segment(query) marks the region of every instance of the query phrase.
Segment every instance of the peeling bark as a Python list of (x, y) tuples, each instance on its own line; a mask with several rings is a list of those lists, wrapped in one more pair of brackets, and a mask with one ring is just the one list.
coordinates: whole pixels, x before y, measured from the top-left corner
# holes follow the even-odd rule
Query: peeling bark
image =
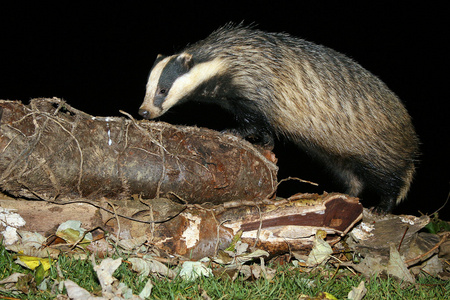
[(327, 232), (326, 241), (331, 244), (335, 243), (361, 219), (363, 209), (357, 198), (353, 198), (340, 194), (300, 194), (294, 199), (280, 199), (252, 205), (235, 205), (185, 205), (175, 204), (167, 199), (157, 199), (145, 201), (136, 201), (124, 200), (116, 203), (116, 209), (112, 209), (110, 204), (105, 201), (99, 202), (98, 206), (105, 209), (98, 209), (86, 203), (64, 205), (33, 201), (22, 201), (0, 200), (1, 207), (15, 209), (28, 222), (22, 229), (31, 230), (50, 235), (52, 228), (56, 228), (62, 222), (81, 216), (83, 227), (89, 230), (99, 226), (125, 239), (146, 237), (147, 242), (173, 255), (179, 255), (194, 259), (215, 255), (219, 249), (223, 250), (228, 247), (234, 235), (242, 231), (241, 240), (252, 246), (268, 251), (272, 256), (292, 251), (311, 250), (315, 234), (319, 229)]

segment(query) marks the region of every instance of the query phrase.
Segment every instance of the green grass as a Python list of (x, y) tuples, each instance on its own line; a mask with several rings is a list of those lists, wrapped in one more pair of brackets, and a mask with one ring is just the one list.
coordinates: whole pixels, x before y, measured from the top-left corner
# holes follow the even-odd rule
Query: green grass
[[(367, 280), (360, 276), (356, 276), (344, 269), (333, 276), (334, 270), (317, 274), (305, 274), (296, 269), (280, 266), (275, 277), (269, 281), (263, 278), (252, 280), (242, 280), (238, 278), (234, 281), (228, 278), (220, 279), (213, 277), (208, 278), (204, 277), (193, 281), (184, 281), (179, 278), (172, 280), (151, 277), (154, 286), (152, 292), (152, 299), (202, 299), (201, 295), (204, 290), (213, 299), (297, 299), (300, 294), (314, 296), (321, 292), (327, 292), (340, 299), (346, 299), (349, 291), (364, 279), (368, 290), (365, 299), (450, 299), (450, 281), (444, 281), (428, 276), (421, 276), (414, 285), (403, 284), (392, 278), (374, 278)], [(100, 286), (90, 260), (76, 260), (66, 256), (61, 256), (53, 263), (48, 275), (50, 287), (57, 280), (71, 279), (91, 293), (100, 292)], [(123, 262), (113, 275), (132, 288), (134, 293), (138, 295), (148, 279), (141, 279), (131, 269), (129, 263)], [(11, 254), (0, 246), (0, 280), (15, 272), (34, 274), (34, 273), (15, 264)], [(48, 291), (42, 292), (35, 288), (32, 283), (27, 283), (28, 292), (15, 293), (0, 291), (0, 296), (24, 299), (53, 299), (56, 295)], [(63, 279), (59, 278), (56, 265), (59, 264)]]

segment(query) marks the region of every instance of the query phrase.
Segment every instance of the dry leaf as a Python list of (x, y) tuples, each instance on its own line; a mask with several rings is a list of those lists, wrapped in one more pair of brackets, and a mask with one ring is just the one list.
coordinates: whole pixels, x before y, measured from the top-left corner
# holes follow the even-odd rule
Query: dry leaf
[(143, 299), (148, 299), (150, 297), (153, 286), (153, 285), (150, 279), (149, 279), (144, 287), (141, 292), (140, 291), (139, 297)]
[(117, 280), (112, 275), (117, 268), (119, 267), (122, 262), (122, 258), (119, 258), (115, 260), (108, 258), (104, 260), (98, 265), (95, 265), (95, 263), (93, 260), (94, 270), (96, 271), (98, 279), (102, 288), (102, 292), (105, 293), (112, 293), (113, 289), (112, 285), (115, 280)]
[(390, 257), (389, 262), (387, 266), (387, 272), (388, 274), (396, 277), (404, 281), (410, 282), (413, 283), (415, 282), (415, 278), (413, 277), (399, 253), (397, 249), (394, 245), (391, 245), (390, 250)]
[(349, 300), (360, 300), (364, 297), (367, 292), (367, 288), (366, 290), (364, 281), (361, 281), (358, 287), (352, 287), (352, 291), (349, 292), (348, 297)]
[(50, 263), (50, 259), (48, 258), (41, 258), (32, 256), (20, 255), (16, 257), (18, 258), (15, 262), (20, 265), (29, 269), (33, 270), (42, 265), (45, 271), (49, 269), (50, 269), (51, 264)]
[(147, 277), (150, 273), (157, 274), (164, 276), (166, 276), (171, 279), (175, 278), (176, 274), (173, 270), (170, 269), (165, 265), (160, 262), (155, 260), (150, 257), (144, 256), (144, 258), (129, 258), (128, 260), (132, 265), (132, 269), (137, 272), (138, 272), (141, 277)]
[(306, 262), (306, 266), (312, 267), (316, 266), (322, 263), (327, 261), (330, 256), (333, 252), (333, 251), (330, 245), (326, 242), (324, 240), (320, 231), (319, 230), (316, 234), (312, 250), (311, 251)]
[(212, 270), (204, 265), (202, 262), (185, 261), (182, 266), (180, 271), (179, 274), (180, 277), (186, 280), (194, 280), (199, 277), (202, 276), (208, 277), (212, 275), (213, 275)]
[(55, 258), (59, 255), (60, 251), (56, 249), (48, 248), (44, 248), (41, 246), (45, 243), (45, 239), (40, 233), (34, 233), (26, 231), (18, 231), (20, 238), (15, 244), (11, 245), (5, 245), (6, 249), (28, 256), (42, 258), (49, 258), (47, 257)]
[(96, 299), (100, 300), (105, 298), (101, 297), (95, 297), (91, 296), (89, 292), (79, 286), (74, 282), (70, 280), (65, 280), (64, 282), (65, 288), (66, 286), (67, 293), (70, 299), (77, 300), (85, 300)]
[(17, 228), (24, 226), (26, 223), (24, 219), (17, 213), (13, 212), (9, 209), (7, 209), (0, 207), (0, 226), (5, 227), (5, 230), (1, 232), (3, 239), (3, 245), (11, 245), (18, 241), (19, 237), (17, 233)]
[(75, 244), (83, 236), (83, 240), (78, 244), (86, 244), (90, 243), (93, 239), (92, 234), (88, 233), (84, 235), (86, 231), (85, 229), (81, 228), (81, 221), (74, 220), (70, 220), (61, 224), (58, 228), (55, 235), (63, 239), (69, 244)]

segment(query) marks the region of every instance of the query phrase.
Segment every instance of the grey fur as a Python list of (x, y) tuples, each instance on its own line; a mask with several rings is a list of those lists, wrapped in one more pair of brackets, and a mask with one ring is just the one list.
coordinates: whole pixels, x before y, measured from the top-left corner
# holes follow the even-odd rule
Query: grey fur
[(407, 195), (414, 173), (419, 141), (408, 113), (399, 98), (379, 79), (350, 58), (331, 49), (282, 33), (269, 33), (247, 27), (227, 25), (214, 32), (207, 38), (186, 48), (183, 52), (191, 55), (195, 64), (219, 59), (224, 62), (226, 71), (212, 79), (213, 85), (195, 93), (220, 105), (236, 114), (243, 127), (239, 130), (244, 136), (262, 132), (262, 140), (267, 141), (266, 135), (274, 134), (288, 139), (329, 166), (347, 185), (349, 195), (358, 196), (366, 188), (370, 188), (378, 193), (380, 199), (379, 210), (389, 211)]

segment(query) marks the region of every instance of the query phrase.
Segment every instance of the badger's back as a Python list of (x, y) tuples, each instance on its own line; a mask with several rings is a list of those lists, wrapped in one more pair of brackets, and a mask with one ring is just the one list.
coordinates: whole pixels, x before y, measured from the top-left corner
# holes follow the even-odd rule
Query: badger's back
[[(268, 130), (279, 136), (286, 137), (329, 165), (349, 186), (348, 192), (357, 196), (365, 187), (379, 187), (382, 200), (382, 209), (390, 210), (394, 202), (402, 200), (407, 193), (414, 171), (414, 164), (418, 151), (418, 140), (406, 109), (398, 98), (382, 81), (348, 57), (333, 50), (283, 33), (269, 33), (242, 26), (226, 26), (214, 32), (207, 38), (186, 48), (182, 53), (189, 53), (199, 63), (219, 60), (225, 69), (215, 84), (214, 100), (226, 108), (239, 107), (233, 111), (245, 115), (240, 118), (245, 120), (247, 113), (262, 116), (254, 119), (267, 121)], [(232, 92), (222, 92), (221, 85), (228, 86)]]

